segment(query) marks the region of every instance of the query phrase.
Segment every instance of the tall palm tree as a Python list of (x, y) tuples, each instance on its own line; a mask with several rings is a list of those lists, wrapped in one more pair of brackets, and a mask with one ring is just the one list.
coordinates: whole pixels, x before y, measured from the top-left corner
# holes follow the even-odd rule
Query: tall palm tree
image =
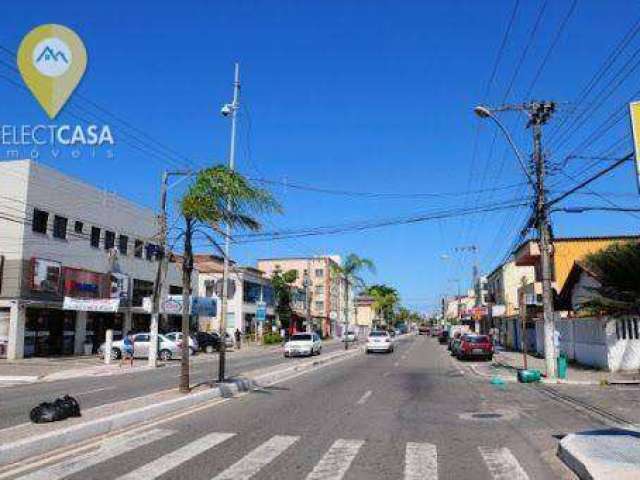
[[(353, 253), (349, 254), (341, 265), (332, 264), (332, 272), (337, 276), (342, 278), (345, 283), (345, 333), (349, 329), (349, 290), (351, 286), (361, 289), (365, 287), (365, 281), (359, 276), (363, 270), (367, 270), (373, 273), (375, 272), (375, 264), (369, 259), (360, 257)], [(345, 349), (349, 349), (349, 342), (345, 342)]]
[[(184, 258), (182, 263), (183, 295), (182, 331), (183, 335), (180, 392), (189, 392), (189, 359), (188, 355), (189, 315), (188, 305), (191, 292), (191, 277), (193, 269), (193, 254), (192, 243), (195, 234), (202, 234), (224, 257), (224, 252), (216, 239), (224, 234), (223, 225), (228, 225), (235, 229), (257, 231), (262, 228), (255, 215), (281, 211), (281, 207), (269, 192), (254, 186), (243, 176), (225, 166), (219, 165), (199, 172), (180, 202), (180, 210), (185, 222), (185, 227), (182, 233), (184, 240)], [(226, 314), (225, 299), (221, 300), (220, 319)], [(224, 331), (220, 347), (224, 349)]]
[(367, 294), (374, 298), (373, 307), (377, 317), (380, 317), (387, 322), (389, 321), (395, 307), (400, 302), (399, 294), (395, 288), (382, 284), (375, 285), (372, 285), (367, 288)]

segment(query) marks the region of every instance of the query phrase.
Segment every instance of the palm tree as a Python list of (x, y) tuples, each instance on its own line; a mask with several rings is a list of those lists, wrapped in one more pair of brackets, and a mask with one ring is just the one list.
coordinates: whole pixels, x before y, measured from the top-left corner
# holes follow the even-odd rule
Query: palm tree
[[(349, 292), (350, 286), (362, 289), (365, 285), (364, 280), (359, 276), (361, 271), (365, 270), (375, 273), (375, 264), (369, 259), (360, 257), (352, 252), (346, 258), (344, 262), (340, 265), (332, 264), (331, 268), (334, 275), (342, 278), (345, 283), (345, 333), (349, 329)], [(349, 342), (345, 342), (345, 349), (349, 349)]]
[[(182, 331), (183, 335), (180, 392), (189, 392), (189, 359), (188, 355), (189, 315), (188, 305), (191, 292), (191, 278), (193, 270), (193, 254), (192, 243), (195, 234), (202, 234), (224, 257), (224, 252), (218, 243), (216, 237), (225, 235), (222, 225), (228, 225), (235, 229), (257, 231), (261, 229), (261, 225), (254, 215), (281, 211), (281, 207), (268, 191), (255, 187), (243, 176), (225, 166), (220, 165), (200, 171), (180, 202), (180, 211), (186, 224), (181, 235), (184, 239), (184, 258), (182, 263), (183, 295)], [(221, 299), (220, 318), (225, 315), (225, 299)], [(224, 331), (221, 345), (224, 349)]]
[(395, 307), (400, 301), (399, 295), (396, 289), (383, 284), (379, 284), (375, 285), (368, 286), (366, 293), (371, 296), (374, 300), (373, 306), (376, 316), (380, 316), (387, 322), (389, 321)]

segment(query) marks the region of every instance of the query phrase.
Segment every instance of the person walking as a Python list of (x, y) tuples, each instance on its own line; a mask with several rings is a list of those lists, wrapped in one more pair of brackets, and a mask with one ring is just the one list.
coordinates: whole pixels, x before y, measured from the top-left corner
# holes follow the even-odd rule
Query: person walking
[(122, 367), (123, 363), (128, 359), (130, 362), (130, 367), (133, 367), (134, 357), (134, 342), (133, 337), (130, 332), (127, 332), (123, 339), (123, 350), (121, 355), (121, 359), (120, 366)]
[(236, 330), (234, 334), (235, 338), (236, 348), (239, 349), (241, 348), (241, 333), (239, 329), (237, 327)]

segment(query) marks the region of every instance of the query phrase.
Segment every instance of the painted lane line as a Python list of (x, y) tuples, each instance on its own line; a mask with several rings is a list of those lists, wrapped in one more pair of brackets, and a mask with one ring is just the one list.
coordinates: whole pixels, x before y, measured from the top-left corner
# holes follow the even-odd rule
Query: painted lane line
[(249, 479), (286, 450), (300, 438), (297, 436), (283, 436), (279, 435), (271, 438), (271, 439), (259, 446), (237, 462), (213, 478), (213, 480), (245, 480)]
[(313, 470), (306, 478), (306, 480), (338, 480), (342, 479), (353, 461), (364, 442), (360, 440), (346, 440), (340, 439), (335, 441)]
[(118, 478), (118, 480), (154, 480), (169, 471), (200, 454), (227, 440), (235, 435), (234, 433), (211, 433), (192, 442), (137, 469), (125, 475)]
[(383, 375), (383, 377), (385, 377), (389, 376), (391, 372), (385, 372)]
[(357, 404), (361, 405), (364, 404), (371, 395), (372, 393), (372, 391), (368, 390), (370, 391), (365, 392), (362, 396), (357, 402)]
[(79, 392), (74, 395), (84, 395), (98, 392), (115, 389), (115, 387), (105, 387), (101, 388), (98, 388), (82, 392)]
[(145, 432), (141, 432), (131, 435), (124, 435), (117, 439), (105, 441), (98, 450), (76, 456), (70, 457), (61, 462), (21, 477), (16, 480), (57, 480), (69, 477), (74, 474), (133, 450), (171, 435), (175, 433), (170, 430), (154, 429)]
[(418, 443), (410, 442), (406, 444), (405, 459), (404, 480), (437, 480), (438, 476), (437, 469), (437, 450), (435, 445), (428, 443)]
[(516, 459), (508, 448), (493, 448), (480, 446), (478, 449), (491, 475), (494, 480), (528, 480), (529, 478)]
[(398, 367), (399, 366), (399, 362), (397, 361), (394, 363), (394, 367)]

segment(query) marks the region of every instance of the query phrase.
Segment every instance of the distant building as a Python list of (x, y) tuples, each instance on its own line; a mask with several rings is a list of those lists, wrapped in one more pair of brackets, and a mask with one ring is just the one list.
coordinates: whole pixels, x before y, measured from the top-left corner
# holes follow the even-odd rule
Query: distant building
[(350, 323), (354, 317), (355, 311), (352, 285), (350, 288), (348, 306), (345, 282), (333, 273), (332, 266), (338, 266), (342, 262), (338, 255), (325, 255), (309, 257), (288, 257), (264, 259), (258, 259), (257, 264), (258, 269), (265, 272), (266, 277), (271, 277), (275, 271), (284, 272), (295, 269), (299, 274), (295, 284), (298, 288), (304, 288), (304, 279), (307, 278), (309, 283), (308, 298), (311, 317), (315, 329), (321, 332), (325, 336), (341, 336), (345, 323), (345, 306), (348, 307)]

